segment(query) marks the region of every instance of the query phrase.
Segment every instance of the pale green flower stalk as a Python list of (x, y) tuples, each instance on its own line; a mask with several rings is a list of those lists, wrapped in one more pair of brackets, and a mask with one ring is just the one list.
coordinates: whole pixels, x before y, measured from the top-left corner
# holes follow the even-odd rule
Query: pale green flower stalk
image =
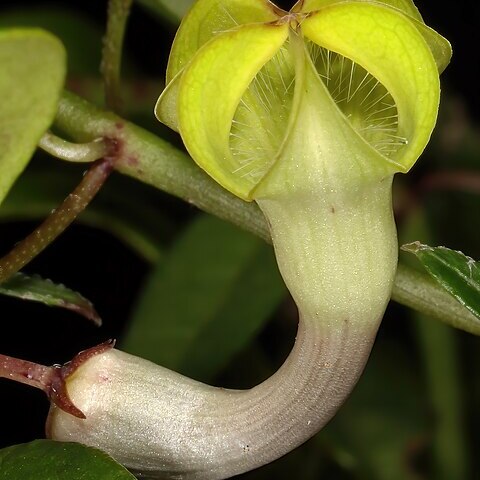
[(409, 0), (369, 1), (304, 0), (287, 13), (264, 0), (199, 0), (183, 21), (174, 43), (167, 72), (167, 87), (157, 103), (156, 114), (161, 121), (179, 131), (192, 158), (220, 184), (243, 199), (256, 201), (268, 219), (280, 271), (299, 309), (299, 327), (294, 349), (277, 373), (257, 387), (244, 391), (223, 390), (205, 385), (115, 350), (96, 354), (69, 376), (66, 386), (71, 400), (87, 419), (75, 418), (54, 405), (49, 420), (49, 433), (54, 439), (78, 441), (102, 448), (144, 478), (223, 479), (271, 462), (306, 441), (324, 426), (347, 397), (362, 372), (390, 295), (396, 267), (398, 247), (391, 203), (391, 184), (395, 172), (407, 172), (422, 152), (435, 125), (439, 99), (439, 74), (450, 60), (450, 44), (424, 24), (415, 6)]

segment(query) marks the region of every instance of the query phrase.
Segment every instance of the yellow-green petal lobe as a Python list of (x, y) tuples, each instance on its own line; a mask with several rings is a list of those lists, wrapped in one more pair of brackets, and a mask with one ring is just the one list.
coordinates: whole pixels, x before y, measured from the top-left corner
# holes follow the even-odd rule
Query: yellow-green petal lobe
[(367, 2), (347, 2), (330, 6), (310, 15), (302, 24), (302, 30), (305, 36), (318, 45), (345, 56), (363, 67), (383, 84), (395, 101), (398, 112), (398, 128), (397, 135), (406, 143), (397, 152), (393, 160), (397, 163), (399, 171), (405, 172), (409, 170), (423, 151), (429, 139), (437, 118), (440, 91), (438, 69), (429, 47), (413, 23), (401, 13), (391, 8)]
[(165, 88), (156, 103), (154, 112), (157, 119), (168, 127), (177, 132), (179, 131), (177, 109), (177, 101), (180, 82), (183, 71), (180, 71)]
[(167, 68), (167, 84), (187, 65), (199, 48), (200, 48), (218, 34), (245, 24), (254, 23), (273, 22), (279, 18), (279, 9), (267, 0), (198, 0), (184, 18), (176, 35), (171, 51)]
[[(419, 12), (412, 0), (355, 0), (358, 2), (374, 3), (395, 8), (412, 17), (420, 21), (423, 21)], [(313, 12), (336, 3), (356, 3), (354, 2), (345, 2), (345, 0), (300, 0), (295, 5), (291, 11), (306, 13)]]
[(288, 24), (250, 24), (225, 33), (211, 41), (198, 52), (185, 70), (181, 79), (178, 100), (178, 113), (180, 132), (187, 148), (193, 159), (210, 175), (225, 188), (243, 199), (250, 200), (250, 193), (259, 180), (237, 173), (239, 166), (230, 149), (230, 134), (233, 117), (242, 96), (257, 73), (267, 61), (273, 57), (288, 37)]
[(411, 0), (358, 0), (351, 2), (345, 2), (345, 0), (301, 0), (293, 7), (292, 11), (302, 13), (311, 13), (336, 4), (343, 3), (366, 3), (388, 7), (396, 10), (402, 13), (408, 17), (419, 31), (427, 43), (436, 61), (439, 73), (443, 72), (450, 61), (452, 54), (451, 44), (447, 40), (425, 24), (417, 8)]

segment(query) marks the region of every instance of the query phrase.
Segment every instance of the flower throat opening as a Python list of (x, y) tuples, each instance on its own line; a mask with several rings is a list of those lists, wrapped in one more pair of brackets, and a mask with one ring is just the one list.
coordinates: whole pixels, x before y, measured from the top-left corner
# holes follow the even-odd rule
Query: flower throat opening
[[(230, 135), (230, 147), (236, 166), (232, 173), (248, 180), (254, 185), (269, 171), (281, 146), (285, 136), (293, 103), (295, 84), (295, 69), (291, 51), (288, 40), (273, 58), (263, 66), (252, 81), (239, 103), (233, 119)], [(319, 76), (325, 85), (335, 103), (347, 119), (354, 130), (373, 148), (386, 158), (395, 159), (397, 154), (408, 142), (406, 138), (398, 135), (398, 113), (394, 99), (384, 86), (372, 75), (359, 65), (345, 57), (307, 41), (307, 50)]]

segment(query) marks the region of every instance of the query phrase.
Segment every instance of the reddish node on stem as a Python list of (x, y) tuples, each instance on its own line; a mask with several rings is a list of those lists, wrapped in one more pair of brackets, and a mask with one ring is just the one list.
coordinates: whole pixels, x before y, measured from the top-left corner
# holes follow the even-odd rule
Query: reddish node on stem
[(66, 380), (75, 373), (77, 369), (92, 357), (103, 353), (114, 347), (116, 341), (112, 340), (108, 341), (79, 353), (69, 362), (62, 366), (56, 365), (50, 367), (0, 354), (0, 377), (13, 380), (39, 389), (45, 392), (50, 401), (58, 407), (68, 413), (78, 418), (85, 419), (84, 413), (75, 406), (69, 396), (66, 385)]

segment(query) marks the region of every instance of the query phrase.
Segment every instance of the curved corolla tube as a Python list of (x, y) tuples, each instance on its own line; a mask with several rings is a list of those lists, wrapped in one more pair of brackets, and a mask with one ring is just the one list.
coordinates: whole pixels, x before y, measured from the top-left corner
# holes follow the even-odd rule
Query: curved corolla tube
[(283, 366), (269, 379), (250, 390), (238, 391), (211, 387), (122, 352), (104, 348), (86, 358), (63, 376), (69, 401), (86, 416), (85, 420), (66, 412), (64, 405), (52, 405), (48, 423), (49, 437), (60, 440), (77, 441), (103, 449), (143, 478), (200, 479), (224, 479), (271, 462), (306, 441), (326, 424), (351, 392), (365, 365), (390, 294), (396, 267), (398, 248), (391, 204), (391, 187), (394, 173), (408, 171), (422, 152), (435, 124), (439, 99), (439, 71), (447, 64), (451, 52), (447, 41), (425, 26), (411, 1), (301, 1), (287, 14), (265, 0), (199, 0), (182, 24), (176, 38), (168, 70), (167, 87), (156, 106), (157, 117), (179, 131), (192, 158), (218, 182), (243, 199), (257, 202), (269, 222), (279, 269), (299, 309), (299, 326), (294, 348)]

